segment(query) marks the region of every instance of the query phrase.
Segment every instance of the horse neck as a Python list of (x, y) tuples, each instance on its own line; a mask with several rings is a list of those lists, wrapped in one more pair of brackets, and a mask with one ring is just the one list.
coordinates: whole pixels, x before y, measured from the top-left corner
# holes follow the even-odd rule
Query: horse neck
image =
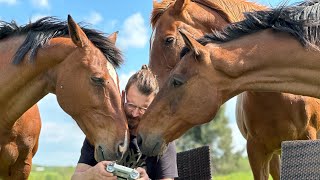
[(263, 10), (267, 9), (267, 7), (251, 2), (250, 2), (243, 0), (193, 0), (196, 2), (205, 6), (209, 7), (214, 10), (216, 11), (224, 17), (225, 17), (228, 22), (229, 23), (236, 22), (240, 21), (244, 19), (244, 15), (243, 13), (256, 10)]
[(319, 75), (320, 69), (319, 52), (312, 50), (306, 50), (295, 38), (283, 33), (275, 33), (271, 30), (266, 30), (249, 35), (245, 38), (241, 38), (228, 42), (217, 45), (211, 48), (212, 57), (212, 62), (216, 69), (226, 74), (229, 78), (228, 84), (220, 88), (226, 91), (230, 90), (224, 99), (228, 99), (232, 96), (248, 90), (259, 91), (264, 91), (285, 92), (289, 93), (315, 97), (320, 97), (319, 85), (320, 83)]
[[(2, 62), (7, 62), (2, 64), (6, 64), (2, 72), (3, 78), (0, 78), (1, 89), (0, 90), (0, 103), (1, 107), (0, 126), (12, 126), (15, 122), (24, 112), (50, 92), (54, 93), (55, 83), (55, 79), (59, 64), (75, 49), (75, 45), (71, 45), (71, 40), (67, 40), (67, 38), (58, 38), (50, 41), (50, 45), (48, 45), (43, 48), (38, 49), (36, 58), (33, 63), (29, 63), (27, 57), (19, 64), (17, 65), (12, 64), (8, 59), (1, 59)], [(64, 41), (62, 46), (62, 40)]]

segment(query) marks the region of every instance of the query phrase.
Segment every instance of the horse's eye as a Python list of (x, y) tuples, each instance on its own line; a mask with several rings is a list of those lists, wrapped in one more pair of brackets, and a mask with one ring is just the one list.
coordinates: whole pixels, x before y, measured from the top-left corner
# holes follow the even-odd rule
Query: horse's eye
[(168, 45), (174, 42), (175, 38), (173, 37), (167, 37), (165, 40), (165, 44)]
[(98, 77), (93, 77), (95, 76), (91, 77), (92, 82), (96, 85), (104, 85), (105, 81), (104, 78)]
[(174, 87), (178, 87), (184, 84), (184, 81), (182, 79), (175, 77), (172, 79), (172, 84)]

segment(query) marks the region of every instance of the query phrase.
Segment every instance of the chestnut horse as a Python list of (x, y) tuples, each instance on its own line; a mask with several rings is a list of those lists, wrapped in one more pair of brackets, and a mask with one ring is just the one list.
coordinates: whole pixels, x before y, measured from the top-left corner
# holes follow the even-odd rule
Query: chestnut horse
[(161, 2), (154, 1), (153, 5), (153, 9), (151, 17), (151, 23), (153, 31), (150, 42), (150, 54), (149, 65), (151, 69), (157, 76), (159, 82), (159, 86), (162, 87), (168, 76), (175, 66), (179, 61), (179, 53), (184, 45), (183, 39), (179, 33), (178, 29), (183, 29), (189, 32), (195, 38), (201, 38), (205, 33), (210, 33), (214, 30), (220, 30), (228, 24), (232, 22), (240, 21), (244, 18), (243, 13), (249, 11), (266, 9), (266, 7), (243, 0), (164, 0)]
[[(189, 129), (195, 126), (209, 122), (215, 115), (220, 106), (235, 95), (247, 90), (285, 92), (320, 98), (319, 86), (320, 82), (320, 53), (318, 49), (320, 33), (319, 29), (320, 23), (319, 12), (320, 5), (316, 2), (307, 2), (299, 6), (283, 7), (271, 10), (246, 13), (246, 19), (240, 22), (232, 24), (221, 32), (206, 36), (198, 42), (191, 37), (188, 32), (181, 30), (181, 34), (185, 41), (187, 47), (181, 51), (180, 60), (142, 118), (138, 128), (138, 136), (141, 150), (148, 155), (160, 154), (165, 150), (168, 143), (178, 138)], [(306, 136), (297, 132), (306, 132), (300, 131), (293, 126), (286, 127), (288, 133), (294, 131), (293, 137)], [(312, 126), (319, 130), (319, 123), (312, 116), (311, 121), (300, 127), (305, 130), (308, 124), (313, 124)], [(311, 103), (307, 110), (314, 108)]]
[[(282, 140), (309, 139), (316, 139), (317, 130), (310, 121), (320, 121), (317, 111), (320, 110), (320, 104), (318, 99), (301, 96), (296, 96), (284, 93), (272, 93), (247, 91), (238, 96), (236, 109), (237, 123), (242, 134), (247, 140), (247, 149), (248, 155), (255, 179), (261, 179), (262, 175), (268, 177), (270, 157), (280, 149)], [(252, 10), (261, 10), (267, 8), (250, 2), (230, 0), (169, 0), (165, 0), (160, 3), (155, 1), (151, 19), (153, 31), (150, 48), (150, 59), (149, 63), (152, 70), (158, 77), (160, 86), (162, 86), (171, 71), (179, 61), (179, 54), (184, 44), (182, 38), (178, 33), (178, 29), (183, 29), (194, 37), (199, 37), (206, 33), (210, 33), (213, 29), (220, 30), (229, 23), (244, 19), (243, 13)], [(279, 169), (280, 164), (279, 155), (275, 154), (271, 162), (270, 168), (273, 179), (279, 179)], [(288, 125), (293, 127), (298, 130), (287, 132)], [(294, 136), (296, 132), (300, 136)]]
[[(118, 78), (114, 67), (118, 67), (122, 61), (121, 53), (108, 38), (96, 30), (83, 28), (76, 24), (72, 18), (68, 15), (68, 22), (63, 22), (51, 17), (47, 17), (22, 27), (18, 27), (15, 23), (2, 23), (0, 30), (1, 72), (0, 84), (2, 84), (0, 92), (1, 113), (0, 128), (1, 139), (0, 144), (0, 178), (7, 179), (27, 179), (30, 171), (31, 162), (30, 147), (37, 143), (33, 138), (34, 133), (28, 128), (34, 126), (33, 121), (24, 122), (17, 119), (43, 97), (49, 93), (56, 94), (58, 102), (62, 109), (74, 119), (90, 141), (95, 147), (95, 157), (96, 161), (120, 159), (127, 146), (127, 138), (128, 129), (125, 115), (121, 103)], [(23, 122), (22, 130), (15, 127)], [(10, 142), (16, 137), (16, 145)], [(27, 137), (19, 141), (20, 136)], [(11, 131), (12, 135), (7, 133)]]

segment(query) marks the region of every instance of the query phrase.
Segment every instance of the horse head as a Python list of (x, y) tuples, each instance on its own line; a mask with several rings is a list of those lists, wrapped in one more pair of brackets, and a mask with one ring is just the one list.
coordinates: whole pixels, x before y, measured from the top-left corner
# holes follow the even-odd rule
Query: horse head
[(220, 106), (228, 99), (234, 95), (228, 88), (231, 81), (229, 77), (215, 69), (211, 61), (212, 52), (207, 47), (200, 44), (187, 33), (182, 32), (180, 33), (185, 42), (187, 49), (184, 49), (181, 54), (181, 59), (166, 81), (142, 118), (140, 122), (138, 131), (141, 144), (141, 150), (148, 155), (154, 155), (163, 153), (168, 143), (178, 138), (189, 129), (194, 126), (206, 123), (212, 120)]
[[(59, 104), (68, 114), (72, 116), (86, 135), (87, 139), (95, 146), (95, 158), (97, 161), (106, 160), (115, 160), (121, 158), (123, 152), (126, 150), (128, 141), (128, 129), (125, 115), (122, 107), (117, 75), (115, 69), (108, 59), (88, 38), (84, 32), (74, 21), (69, 15), (68, 17), (68, 26), (71, 42), (69, 38), (60, 38), (52, 39), (51, 43), (68, 44), (73, 43), (74, 50), (59, 64), (56, 71), (56, 85), (55, 92)], [(104, 48), (115, 48), (113, 42), (105, 40), (105, 44), (109, 46)], [(65, 51), (62, 47), (61, 51)]]
[(214, 30), (221, 30), (229, 23), (242, 20), (244, 18), (243, 13), (248, 11), (265, 9), (266, 8), (251, 2), (232, 0), (219, 0), (215, 1), (211, 0), (165, 0), (159, 3), (154, 1), (152, 14), (151, 17), (151, 23), (153, 31), (150, 41), (150, 54), (149, 65), (154, 74), (156, 75), (159, 82), (159, 86), (162, 87), (169, 75), (179, 61), (179, 56), (180, 52), (184, 46), (184, 42), (178, 30), (182, 29), (189, 33), (193, 38), (200, 38), (205, 34), (210, 33)]

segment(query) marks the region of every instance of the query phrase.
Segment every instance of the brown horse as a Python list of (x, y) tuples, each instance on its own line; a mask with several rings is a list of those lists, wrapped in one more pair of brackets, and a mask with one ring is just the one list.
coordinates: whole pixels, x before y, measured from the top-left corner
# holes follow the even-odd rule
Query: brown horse
[[(0, 95), (1, 112), (0, 141), (0, 171), (0, 177), (6, 179), (26, 179), (30, 171), (31, 161), (31, 156), (27, 150), (32, 151), (29, 147), (37, 143), (33, 138), (37, 131), (31, 132), (29, 127), (35, 125), (30, 121), (26, 122), (17, 119), (43, 97), (50, 92), (56, 94), (58, 102), (62, 109), (74, 119), (90, 141), (95, 147), (95, 157), (96, 161), (107, 160), (115, 160), (121, 157), (127, 146), (127, 134), (128, 129), (125, 116), (122, 108), (117, 74), (114, 68), (119, 66), (122, 61), (121, 53), (108, 38), (101, 33), (92, 29), (82, 28), (75, 23), (72, 18), (68, 15), (68, 23), (49, 17), (44, 18), (34, 23), (19, 28), (15, 23), (2, 23), (0, 28), (1, 74), (0, 82), (1, 86)], [(15, 127), (23, 122), (23, 131)], [(16, 138), (16, 145), (11, 144), (12, 138)], [(20, 141), (20, 136), (27, 137)]]
[(183, 39), (179, 33), (178, 29), (183, 29), (190, 33), (195, 38), (201, 38), (205, 33), (210, 33), (214, 30), (220, 30), (228, 24), (234, 22), (242, 20), (244, 18), (243, 13), (249, 11), (266, 9), (266, 7), (242, 0), (164, 0), (160, 3), (154, 1), (152, 14), (151, 17), (151, 23), (153, 30), (152, 36), (150, 42), (150, 55), (149, 64), (151, 69), (157, 76), (161, 88), (163, 84), (172, 70), (179, 61), (179, 53), (184, 45)]
[[(320, 66), (319, 51), (309, 50), (302, 45), (307, 45), (318, 48), (320, 34), (318, 12), (313, 10), (319, 8), (319, 3), (307, 2), (299, 6), (280, 8), (268, 11), (260, 11), (247, 14), (245, 20), (228, 26), (223, 32), (209, 35), (197, 42), (186, 32), (181, 31), (187, 46), (180, 54), (181, 59), (172, 72), (157, 96), (141, 120), (138, 131), (142, 151), (149, 155), (159, 154), (166, 148), (166, 144), (178, 138), (189, 129), (194, 126), (208, 122), (213, 118), (221, 105), (232, 97), (246, 90), (286, 92), (316, 97), (320, 98), (319, 84)], [(302, 129), (306, 129), (308, 123), (318, 130), (320, 125), (312, 116)], [(299, 131), (293, 126), (288, 126), (287, 131)], [(296, 137), (305, 135), (295, 133)], [(312, 104), (307, 109), (314, 108)]]
[[(311, 118), (317, 118), (312, 121), (320, 121), (317, 117), (317, 110), (320, 110), (319, 100), (312, 98), (281, 93), (276, 93), (254, 92), (248, 91), (243, 93), (238, 97), (236, 109), (237, 121), (239, 128), (243, 135), (247, 140), (247, 149), (250, 162), (254, 175), (255, 179), (264, 179), (262, 176), (268, 177), (268, 166), (271, 155), (280, 149), (281, 141), (285, 140), (304, 139), (315, 139), (316, 135), (316, 131), (314, 125), (310, 124)], [(171, 71), (179, 61), (179, 54), (184, 44), (182, 37), (178, 34), (178, 29), (183, 29), (194, 37), (199, 37), (206, 33), (210, 33), (212, 29), (220, 30), (229, 23), (244, 19), (243, 13), (252, 10), (261, 10), (267, 8), (250, 2), (229, 0), (193, 0), (195, 1), (187, 0), (166, 1), (160, 3), (154, 2), (154, 8), (152, 13), (151, 22), (153, 29), (150, 48), (150, 59), (149, 63), (152, 70), (158, 77), (161, 87)], [(279, 179), (279, 155), (274, 155), (270, 168), (273, 179)], [(287, 131), (287, 126), (292, 126), (298, 131)], [(308, 106), (315, 106), (309, 110)], [(296, 137), (296, 133), (301, 135)], [(304, 129), (305, 125), (309, 128)]]

